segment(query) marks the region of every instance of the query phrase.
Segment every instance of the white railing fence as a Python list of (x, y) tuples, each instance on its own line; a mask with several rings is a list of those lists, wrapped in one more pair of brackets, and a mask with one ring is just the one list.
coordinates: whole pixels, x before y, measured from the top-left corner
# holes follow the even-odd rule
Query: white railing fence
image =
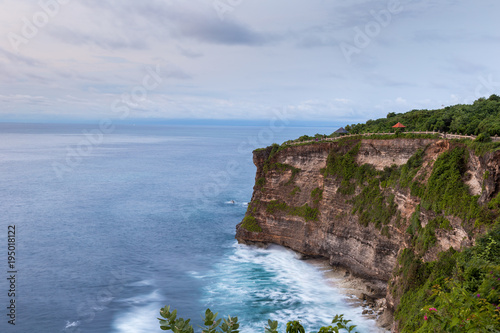
[[(342, 135), (338, 137), (334, 138), (326, 137), (322, 139), (317, 139), (302, 141), (297, 141), (291, 140), (286, 143), (294, 145), (318, 141), (335, 141), (344, 138), (352, 137), (357, 136), (385, 135), (393, 135), (393, 132), (387, 132), (385, 133), (372, 133), (352, 134)], [(429, 134), (438, 135), (442, 138), (447, 139), (469, 139), (474, 140), (478, 137), (474, 135), (463, 135), (451, 133), (438, 132), (432, 131), (410, 131), (408, 132), (402, 132), (408, 134)], [(491, 137), (492, 141), (500, 142), (500, 137), (497, 135)]]

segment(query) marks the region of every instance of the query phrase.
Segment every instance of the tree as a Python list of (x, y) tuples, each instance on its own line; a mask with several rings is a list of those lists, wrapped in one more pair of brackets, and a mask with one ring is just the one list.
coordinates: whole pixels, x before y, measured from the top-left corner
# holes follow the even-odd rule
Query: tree
[(496, 95), (497, 94), (492, 94), (489, 98), (488, 100), (493, 101), (500, 102), (500, 96)]
[(489, 134), (487, 133), (480, 133), (475, 140), (477, 142), (491, 142), (491, 138)]
[[(239, 327), (238, 318), (229, 316), (225, 319), (217, 319), (218, 312), (214, 314), (209, 308), (205, 312), (204, 325), (201, 332), (204, 333), (239, 333)], [(190, 319), (177, 318), (177, 310), (170, 311), (170, 306), (166, 306), (159, 311), (162, 318), (158, 318), (160, 324), (160, 328), (165, 331), (171, 331), (175, 333), (194, 333), (194, 329), (190, 324)], [(348, 325), (350, 321), (343, 318), (343, 315), (336, 315), (332, 321), (333, 325), (321, 327), (318, 333), (329, 333), (354, 332), (356, 325)], [(305, 330), (299, 321), (289, 321), (286, 326), (286, 333), (305, 333)], [(274, 321), (268, 320), (268, 324), (264, 329), (264, 333), (278, 333), (278, 322)]]

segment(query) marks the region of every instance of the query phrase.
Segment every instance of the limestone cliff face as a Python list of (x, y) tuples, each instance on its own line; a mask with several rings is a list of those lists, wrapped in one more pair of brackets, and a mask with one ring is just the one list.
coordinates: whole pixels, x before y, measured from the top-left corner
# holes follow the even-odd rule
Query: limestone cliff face
[[(342, 178), (324, 174), (329, 154), (333, 152), (340, 156), (348, 153), (352, 145), (336, 142), (323, 142), (308, 145), (288, 147), (275, 153), (270, 147), (254, 152), (253, 163), (257, 166), (256, 183), (247, 214), (262, 231), (252, 233), (240, 223), (237, 227), (236, 238), (241, 242), (276, 243), (307, 255), (328, 257), (331, 264), (347, 268), (358, 276), (387, 281), (392, 279), (399, 252), (411, 245), (406, 231), (411, 216), (420, 202), (420, 198), (410, 195), (410, 189), (398, 186), (381, 189), (386, 196), (393, 196), (396, 212), (382, 228), (371, 223), (360, 223), (360, 214), (353, 214), (353, 198), (362, 191), (358, 186), (352, 194), (341, 194)], [(425, 149), (422, 166), (416, 175), (425, 182), (429, 177), (434, 162), (440, 154), (450, 149), (450, 142), (436, 139), (395, 139), (391, 140), (363, 140), (355, 142), (359, 146), (355, 158), (356, 165), (369, 164), (380, 170), (394, 165), (403, 165), (419, 149)], [(465, 183), (469, 185), (471, 194), (480, 196), (479, 201), (484, 203), (500, 191), (500, 151), (479, 157), (471, 153), (468, 160)], [(474, 233), (466, 227), (460, 218), (448, 216), (452, 228), (436, 230), (437, 243), (425, 253), (424, 260), (436, 260), (438, 252), (452, 248), (458, 249), (474, 243)], [(421, 210), (420, 217), (422, 227), (435, 217), (433, 212)], [(394, 308), (398, 302), (397, 296), (388, 295), (388, 306)]]

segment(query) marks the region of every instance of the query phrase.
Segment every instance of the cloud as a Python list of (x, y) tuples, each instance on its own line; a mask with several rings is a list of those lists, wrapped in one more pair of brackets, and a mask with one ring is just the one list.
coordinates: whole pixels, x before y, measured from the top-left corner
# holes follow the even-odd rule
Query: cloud
[(306, 120), (306, 119), (330, 121), (333, 120), (342, 120), (353, 119), (356, 115), (360, 115), (357, 109), (360, 107), (359, 103), (355, 103), (346, 98), (336, 98), (327, 100), (321, 99), (307, 100), (287, 106), (288, 109), (295, 119), (299, 119)]
[(468, 75), (476, 75), (479, 73), (486, 72), (489, 68), (480, 63), (471, 61), (464, 59), (453, 57), (455, 58), (449, 59), (447, 68), (454, 73), (460, 73)]
[(119, 63), (121, 64), (130, 62), (128, 60), (122, 57), (104, 56), (97, 56), (97, 58), (99, 58), (111, 63)]
[(365, 74), (366, 81), (370, 83), (371, 85), (381, 87), (379, 86), (386, 87), (412, 87), (416, 86), (414, 82), (391, 77), (387, 75), (376, 73), (367, 73), (369, 74)]
[(20, 64), (27, 65), (33, 67), (38, 67), (43, 66), (42, 62), (36, 59), (18, 54), (15, 54), (1, 47), (0, 48), (0, 55), (3, 55), (4, 59), (5, 59), (12, 63), (16, 64)]
[(201, 52), (195, 51), (191, 49), (185, 48), (180, 45), (177, 45), (177, 50), (178, 48), (179, 53), (186, 57), (191, 58), (198, 58), (203, 56), (203, 53)]
[[(446, 0), (441, 2), (400, 0), (403, 10), (386, 26), (352, 57), (353, 61), (348, 65), (339, 47), (340, 42), (354, 43), (356, 26), (363, 30), (368, 22), (375, 20), (372, 13), (387, 10), (390, 0), (314, 1), (290, 0), (246, 0), (225, 15), (222, 21), (213, 6), (213, 0), (88, 0), (68, 2), (18, 53), (11, 53), (8, 38), (0, 40), (0, 79), (2, 114), (11, 113), (76, 115), (96, 118), (117, 116), (109, 110), (113, 101), (141, 86), (148, 69), (160, 65), (162, 82), (154, 91), (148, 91), (148, 99), (131, 111), (137, 117), (175, 118), (258, 119), (266, 118), (274, 108), (288, 106), (296, 119), (362, 119), (389, 112), (401, 112), (420, 106), (441, 105), (450, 95), (461, 96), (473, 95), (480, 76), (491, 75), (497, 80), (498, 31), (496, 14), (500, 8), (500, 3), (488, 0), (480, 3)], [(12, 0), (0, 2), (0, 34), (6, 36), (11, 31), (21, 33), (24, 16), (30, 19), (35, 11), (41, 10), (36, 1), (30, 5)]]
[(159, 63), (160, 69), (160, 75), (163, 79), (167, 79), (169, 78), (185, 80), (194, 78), (192, 76), (174, 64), (167, 62), (163, 61)]
[(47, 98), (43, 96), (24, 95), (18, 94), (14, 94), (12, 95), (0, 95), (0, 102), (10, 104), (10, 103), (26, 105), (43, 106), (48, 106), (53, 105), (53, 102), (51, 101)]
[(211, 6), (207, 6), (199, 1), (194, 1), (189, 5), (184, 2), (175, 1), (169, 5), (162, 2), (154, 1), (153, 2), (143, 3), (138, 2), (133, 4), (133, 11), (142, 17), (161, 25), (160, 27), (166, 30), (168, 34), (178, 39), (187, 38), (191, 38), (200, 42), (230, 45), (261, 45), (275, 41), (279, 38), (272, 34), (259, 32), (238, 21), (228, 18), (221, 20)]
[(243, 25), (228, 20), (223, 22), (215, 20), (206, 20), (194, 21), (188, 22), (184, 22), (178, 26), (179, 36), (181, 38), (183, 37), (192, 38), (201, 42), (230, 45), (262, 45), (279, 40), (277, 36), (273, 36), (269, 34), (263, 34), (258, 32)]
[[(281, 38), (275, 34), (259, 32), (243, 23), (230, 18), (220, 20), (214, 9), (199, 1), (188, 2), (168, 1), (153, 1), (143, 2), (122, 0), (124, 1), (86, 1), (77, 5), (82, 6), (80, 15), (95, 24), (82, 24), (78, 22), (73, 22), (68, 26), (57, 25), (49, 29), (52, 36), (65, 43), (79, 45), (88, 45), (92, 44), (108, 50), (133, 49), (141, 50), (151, 48), (153, 43), (160, 41), (167, 42), (174, 40), (178, 41), (188, 39), (202, 43), (226, 45), (245, 45), (256, 46), (276, 42)], [(193, 53), (183, 52), (192, 56)]]
[(397, 99), (396, 97), (395, 103), (401, 105), (406, 105), (407, 103), (406, 99), (402, 98), (403, 97), (398, 97)]
[(65, 27), (59, 26), (57, 28), (49, 30), (52, 36), (67, 44), (82, 45), (88, 45), (92, 44), (107, 50), (134, 49), (142, 50), (147, 48), (147, 44), (145, 40), (124, 34), (116, 34), (105, 36), (101, 33), (93, 32), (85, 32)]

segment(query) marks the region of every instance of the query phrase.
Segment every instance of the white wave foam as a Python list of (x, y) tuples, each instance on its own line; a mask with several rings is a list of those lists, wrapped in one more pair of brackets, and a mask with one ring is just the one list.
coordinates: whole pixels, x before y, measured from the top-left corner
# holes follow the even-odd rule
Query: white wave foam
[(361, 315), (362, 308), (350, 306), (345, 300), (347, 298), (328, 282), (321, 269), (312, 265), (305, 261), (297, 260), (297, 256), (294, 252), (278, 246), (273, 246), (267, 249), (262, 249), (235, 244), (232, 252), (210, 272), (205, 275), (209, 282), (201, 302), (224, 315), (236, 315), (242, 320), (242, 333), (261, 331), (268, 318), (285, 323), (290, 320), (300, 320), (307, 330), (318, 328), (323, 325), (328, 325), (334, 315), (343, 313), (347, 319), (351, 319), (357, 326), (358, 332), (378, 332), (375, 322)]
[(158, 303), (157, 303), (142, 307), (134, 307), (129, 311), (120, 315), (114, 320), (113, 325), (114, 332), (119, 333), (149, 333), (159, 331), (159, 326), (157, 318), (158, 316), (158, 312), (161, 307), (162, 306)]
[(117, 300), (117, 302), (124, 303), (126, 303), (130, 305), (134, 305), (149, 304), (153, 302), (161, 300), (162, 298), (160, 293), (159, 290), (155, 290), (149, 294), (136, 296), (125, 299)]
[(187, 273), (189, 274), (189, 275), (194, 278), (199, 279), (203, 279), (207, 276), (205, 275), (203, 275), (198, 272), (194, 271), (191, 271)]
[(65, 329), (73, 327), (76, 327), (80, 325), (80, 321), (76, 321), (72, 322), (67, 321), (66, 324)]
[(143, 286), (152, 286), (154, 285), (154, 281), (152, 280), (143, 280), (139, 281), (128, 284), (130, 286), (138, 287)]

